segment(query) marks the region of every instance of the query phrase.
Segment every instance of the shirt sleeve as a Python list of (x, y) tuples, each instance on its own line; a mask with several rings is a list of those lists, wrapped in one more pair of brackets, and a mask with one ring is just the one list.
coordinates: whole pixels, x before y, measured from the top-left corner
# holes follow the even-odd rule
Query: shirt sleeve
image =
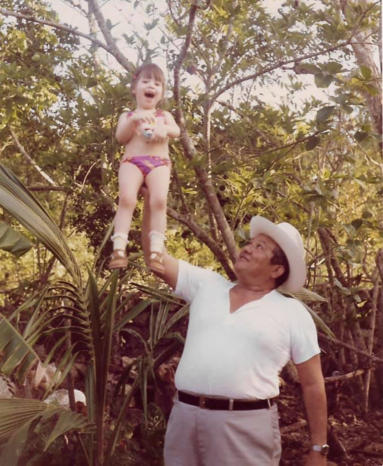
[(297, 364), (303, 363), (315, 355), (320, 353), (320, 348), (318, 343), (318, 339), (316, 327), (312, 317), (303, 304), (296, 300), (295, 318), (294, 318), (290, 327), (291, 341), (291, 358), (294, 363)]
[(182, 260), (179, 260), (178, 267), (178, 273), (176, 286), (174, 290), (174, 294), (189, 303), (193, 300), (201, 284), (204, 283), (213, 272), (209, 270), (196, 266), (190, 264)]

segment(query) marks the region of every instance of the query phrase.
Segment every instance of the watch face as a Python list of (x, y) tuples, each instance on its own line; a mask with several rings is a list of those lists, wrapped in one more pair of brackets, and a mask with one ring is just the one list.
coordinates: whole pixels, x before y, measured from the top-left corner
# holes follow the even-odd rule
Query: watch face
[(325, 445), (312, 445), (312, 450), (318, 452), (322, 455), (325, 456), (328, 454), (329, 450), (329, 445), (327, 444), (323, 444)]

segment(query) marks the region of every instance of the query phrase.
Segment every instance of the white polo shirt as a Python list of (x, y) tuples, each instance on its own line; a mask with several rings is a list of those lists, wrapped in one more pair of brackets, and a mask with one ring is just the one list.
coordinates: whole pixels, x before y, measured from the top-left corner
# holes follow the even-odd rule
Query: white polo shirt
[(194, 266), (180, 260), (175, 294), (190, 303), (190, 314), (185, 346), (175, 377), (176, 389), (198, 394), (244, 399), (258, 398), (262, 399), (276, 397), (279, 393), (279, 372), (290, 359), (295, 363), (301, 363), (320, 353), (315, 325), (310, 314), (298, 300), (286, 297), (274, 290), (257, 300), (247, 303), (234, 312), (230, 313), (229, 291), (235, 284), (214, 272)]

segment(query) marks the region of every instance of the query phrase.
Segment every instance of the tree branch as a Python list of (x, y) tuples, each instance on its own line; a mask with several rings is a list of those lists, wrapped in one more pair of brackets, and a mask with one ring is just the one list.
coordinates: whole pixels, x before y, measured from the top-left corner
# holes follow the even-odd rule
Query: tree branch
[(340, 340), (333, 337), (330, 337), (324, 334), (325, 333), (320, 333), (319, 336), (331, 342), (349, 349), (365, 357), (370, 358), (371, 362), (376, 363), (383, 364), (383, 358), (378, 357), (374, 354), (370, 354), (366, 351), (361, 350), (358, 348), (350, 344), (344, 342)]
[(325, 383), (333, 383), (353, 378), (358, 376), (364, 374), (366, 370), (364, 369), (358, 369), (351, 372), (334, 376), (325, 377)]
[(82, 33), (75, 28), (57, 23), (47, 20), (38, 19), (30, 15), (14, 12), (0, 7), (0, 13), (6, 16), (10, 16), (25, 20), (39, 24), (45, 25), (59, 30), (65, 31), (76, 36), (84, 38), (88, 40), (98, 47), (102, 48), (116, 58), (116, 59), (127, 71), (131, 72), (134, 68), (133, 64), (124, 57), (119, 51), (114, 42), (111, 44), (106, 45), (100, 41), (96, 39), (90, 35)]
[[(177, 59), (174, 70), (174, 96), (176, 104), (176, 120), (180, 127), (181, 133), (180, 140), (184, 150), (185, 157), (192, 161), (195, 156), (196, 150), (186, 130), (184, 117), (181, 106), (180, 87), (180, 70), (190, 46), (195, 21), (197, 6), (193, 4), (190, 9), (189, 14), (189, 22), (184, 44)], [(193, 167), (199, 180), (207, 202), (209, 207), (213, 213), (224, 242), (226, 246), (231, 260), (234, 262), (236, 257), (236, 247), (233, 233), (228, 223), (213, 186), (205, 169), (197, 164)], [(223, 262), (219, 259), (226, 271), (228, 271), (227, 260)]]
[(110, 52), (116, 59), (127, 71), (132, 72), (134, 71), (134, 66), (121, 52), (117, 46), (115, 41), (110, 32), (107, 26), (103, 15), (98, 5), (97, 1), (93, 0), (87, 0), (95, 17), (107, 44), (108, 48)]
[(48, 174), (46, 174), (32, 158), (27, 152), (18, 139), (16, 134), (11, 127), (9, 129), (13, 139), (19, 150), (29, 162), (38, 172), (51, 186), (56, 187), (58, 186), (56, 184)]
[(168, 214), (174, 219), (188, 227), (198, 239), (209, 247), (209, 248), (220, 262), (229, 278), (234, 281), (235, 275), (227, 259), (227, 255), (225, 253), (213, 239), (192, 219), (190, 215), (184, 216), (180, 214), (172, 208), (168, 207), (167, 210)]
[(30, 185), (32, 186), (27, 186), (28, 191), (43, 192), (55, 191), (58, 192), (68, 192), (69, 190), (69, 188), (65, 187), (54, 186), (34, 185)]
[(238, 79), (233, 81), (222, 88), (216, 92), (216, 94), (212, 97), (212, 101), (215, 101), (218, 97), (231, 88), (237, 85), (249, 80), (253, 80), (265, 74), (292, 63), (298, 62), (319, 56), (350, 45), (352, 41), (352, 36), (348, 40), (341, 43), (335, 46), (312, 53), (308, 54), (288, 60), (283, 60), (273, 65), (264, 68), (252, 74)]

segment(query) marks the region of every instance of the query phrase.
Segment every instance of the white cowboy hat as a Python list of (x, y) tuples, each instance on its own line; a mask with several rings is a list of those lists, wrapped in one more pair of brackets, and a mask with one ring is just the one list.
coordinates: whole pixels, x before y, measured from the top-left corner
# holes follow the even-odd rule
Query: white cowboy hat
[(261, 216), (253, 216), (250, 222), (250, 239), (259, 234), (265, 234), (276, 242), (286, 255), (289, 265), (289, 274), (287, 279), (280, 287), (288, 292), (294, 292), (298, 291), (303, 287), (306, 277), (305, 251), (302, 238), (300, 234), (296, 228), (287, 222), (276, 224)]

